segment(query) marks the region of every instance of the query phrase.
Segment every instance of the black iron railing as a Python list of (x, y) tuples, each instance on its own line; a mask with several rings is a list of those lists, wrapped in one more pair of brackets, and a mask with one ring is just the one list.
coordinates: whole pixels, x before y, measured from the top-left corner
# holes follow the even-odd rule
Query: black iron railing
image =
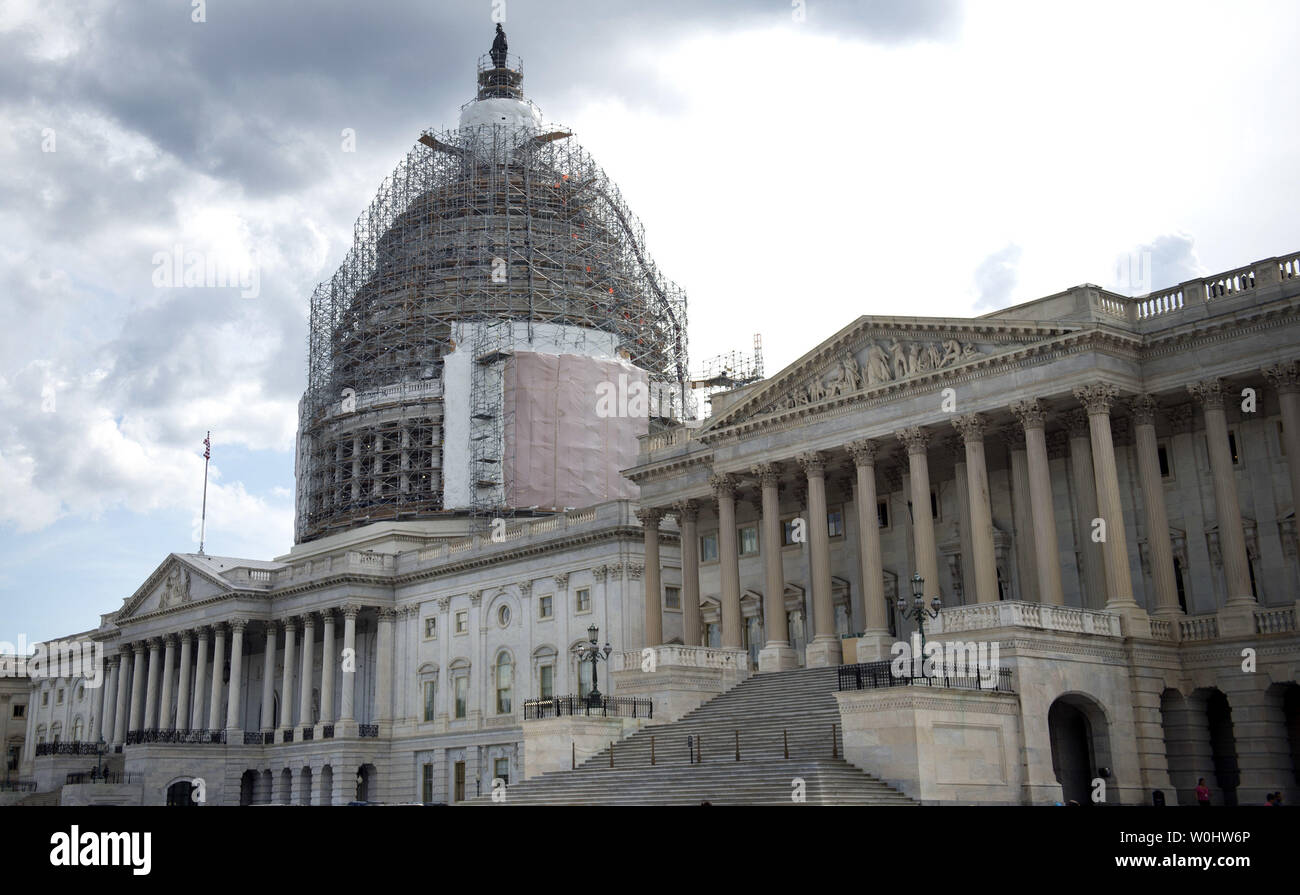
[(570, 695), (541, 699), (530, 699), (524, 701), (524, 720), (535, 720), (571, 716), (627, 717), (653, 719), (653, 700), (649, 698), (602, 696), (597, 699)]
[(282, 743), (292, 743), (294, 740), (294, 729), (285, 729), (282, 734)]
[(358, 736), (364, 738), (377, 738), (379, 734), (379, 724), (360, 724), (358, 727)]
[(322, 731), (323, 735), (323, 739), (327, 739), (334, 738), (335, 732), (335, 724), (325, 724)]
[(904, 675), (894, 674), (892, 661), (885, 660), (874, 662), (838, 666), (838, 687), (839, 691), (886, 688), (904, 686), (927, 686), (960, 689), (970, 689), (1009, 693), (1013, 692), (1011, 669), (1000, 669), (993, 673), (982, 674), (976, 669), (963, 674), (912, 675), (910, 667)]
[(261, 741), (263, 745), (273, 745), (275, 740), (275, 735), (273, 731), (265, 731), (261, 733)]
[(4, 781), (0, 780), (0, 792), (8, 791), (11, 792), (34, 792), (38, 789), (35, 780), (25, 780), (13, 779), (8, 781)]
[(245, 731), (243, 734), (243, 741), (244, 745), (260, 745), (264, 744), (264, 737), (260, 731)]
[[(41, 743), (36, 746), (35, 756), (56, 755), (97, 755), (100, 747), (96, 743), (77, 741), (66, 741), (55, 743)], [(104, 747), (106, 752), (108, 747)]]
[(143, 775), (135, 773), (129, 773), (104, 771), (99, 773), (93, 772), (85, 772), (71, 773), (66, 776), (66, 784), (70, 785), (91, 784), (107, 784), (111, 785), (130, 784), (137, 784), (143, 781)]
[(301, 735), (302, 742), (314, 740), (314, 728), (309, 726), (302, 728)]
[(221, 729), (179, 730), (144, 729), (127, 732), (126, 745), (157, 743), (190, 744), (223, 744), (227, 742), (226, 731)]

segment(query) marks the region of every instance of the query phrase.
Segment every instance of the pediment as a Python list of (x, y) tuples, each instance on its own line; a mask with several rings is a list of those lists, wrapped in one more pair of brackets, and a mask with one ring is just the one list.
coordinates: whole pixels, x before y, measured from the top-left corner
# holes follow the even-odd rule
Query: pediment
[(1079, 324), (1037, 323), (983, 318), (971, 320), (935, 318), (863, 317), (834, 335), (707, 423), (706, 429), (718, 429), (757, 418), (899, 387), (948, 371), (983, 364), (1002, 355), (1079, 330)]
[(173, 553), (168, 556), (133, 595), (126, 600), (115, 621), (119, 624), (128, 619), (162, 611), (177, 609), (193, 602), (204, 601), (232, 591), (228, 585), (213, 577), (201, 567), (189, 561), (182, 555)]

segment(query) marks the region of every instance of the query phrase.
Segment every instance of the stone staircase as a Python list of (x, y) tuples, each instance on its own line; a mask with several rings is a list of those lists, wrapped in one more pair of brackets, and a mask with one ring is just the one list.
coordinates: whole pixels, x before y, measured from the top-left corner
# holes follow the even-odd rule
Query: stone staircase
[[(835, 694), (838, 671), (833, 667), (762, 674), (752, 677), (672, 723), (647, 727), (613, 745), (613, 768), (608, 747), (573, 770), (548, 773), (508, 787), (505, 802), (511, 804), (624, 805), (686, 805), (795, 804), (796, 778), (803, 781), (804, 802), (811, 804), (874, 805), (916, 805), (913, 800), (838, 757), (842, 752), (837, 733), (831, 740), (840, 720)], [(471, 804), (493, 804), (489, 795), (472, 800)]]

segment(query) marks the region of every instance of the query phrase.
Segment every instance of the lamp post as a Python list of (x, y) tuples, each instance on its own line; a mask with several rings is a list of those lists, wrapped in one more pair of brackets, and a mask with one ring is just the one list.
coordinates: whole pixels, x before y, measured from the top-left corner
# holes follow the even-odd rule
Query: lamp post
[(588, 707), (597, 705), (602, 697), (598, 689), (598, 660), (607, 660), (612, 651), (611, 647), (607, 642), (601, 648), (598, 642), (599, 629), (594, 623), (587, 628), (589, 639), (587, 643), (580, 643), (574, 647), (574, 652), (577, 656), (580, 663), (590, 660), (592, 666), (593, 686), (587, 698)]
[(931, 608), (926, 608), (924, 598), (924, 579), (917, 570), (910, 580), (913, 602), (912, 608), (908, 608), (906, 598), (900, 595), (897, 599), (897, 607), (902, 616), (914, 619), (917, 624), (921, 640), (921, 651), (923, 656), (925, 643), (924, 622), (926, 617), (936, 618), (942, 606), (942, 599), (937, 595), (931, 599)]
[(95, 778), (104, 778), (104, 773), (102, 766), (102, 759), (106, 743), (102, 733), (96, 743), (97, 765)]

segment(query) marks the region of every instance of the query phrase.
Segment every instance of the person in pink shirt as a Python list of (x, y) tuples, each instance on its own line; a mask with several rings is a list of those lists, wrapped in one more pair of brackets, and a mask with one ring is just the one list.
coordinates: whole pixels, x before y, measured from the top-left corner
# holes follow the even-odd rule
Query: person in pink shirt
[(1195, 789), (1195, 793), (1198, 805), (1205, 807), (1210, 806), (1210, 791), (1205, 782), (1205, 778), (1199, 778), (1198, 783)]

